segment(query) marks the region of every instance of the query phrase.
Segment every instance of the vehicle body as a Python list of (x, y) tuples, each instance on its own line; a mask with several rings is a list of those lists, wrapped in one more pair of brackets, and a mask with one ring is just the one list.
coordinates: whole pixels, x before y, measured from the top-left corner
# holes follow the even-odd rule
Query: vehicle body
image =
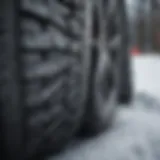
[(2, 20), (0, 28), (1, 32), (1, 39), (0, 43), (1, 53), (0, 57), (1, 67), (1, 84), (0, 88), (1, 92), (0, 98), (1, 104), (1, 117), (2, 145), (3, 153), (7, 160), (24, 160), (28, 160), (49, 155), (49, 153), (57, 152), (63, 148), (78, 131), (78, 135), (92, 135), (97, 134), (102, 131), (111, 124), (116, 112), (117, 104), (123, 102), (129, 102), (131, 99), (131, 85), (128, 46), (128, 42), (127, 23), (125, 13), (125, 5), (124, 1), (112, 0), (101, 0), (97, 1), (93, 0), (88, 0), (84, 1), (78, 0), (41, 0), (37, 1), (21, 0), (17, 1), (1, 0), (0, 19)]

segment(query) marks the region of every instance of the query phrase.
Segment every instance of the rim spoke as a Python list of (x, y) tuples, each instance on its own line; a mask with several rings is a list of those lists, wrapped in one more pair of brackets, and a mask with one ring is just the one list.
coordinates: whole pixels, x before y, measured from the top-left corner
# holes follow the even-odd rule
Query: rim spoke
[(120, 23), (119, 14), (117, 7), (119, 7), (117, 3), (118, 0), (109, 0), (106, 7), (107, 8), (106, 15), (106, 29), (107, 45), (109, 52), (110, 59), (112, 60), (111, 65), (112, 75), (111, 73), (113, 83), (115, 83), (112, 85), (118, 85), (116, 84), (117, 82), (117, 69), (119, 58), (120, 57), (119, 50), (120, 48), (122, 35), (121, 34), (119, 28)]
[(108, 43), (108, 48), (110, 51), (114, 50), (115, 51), (116, 49), (117, 51), (121, 43), (121, 35), (119, 34), (117, 35), (111, 39)]
[(109, 17), (113, 17), (111, 18), (115, 17), (116, 11), (116, 0), (108, 0), (108, 2), (107, 2), (105, 7), (106, 13), (106, 17), (108, 20)]
[(116, 36), (114, 35), (119, 33), (119, 26), (120, 22), (119, 19), (120, 21), (119, 16), (118, 7), (117, 0), (109, 0), (108, 3), (108, 4), (106, 8), (107, 11), (106, 16), (106, 28), (108, 36), (107, 38), (109, 38), (114, 36)]
[[(107, 17), (106, 21), (107, 25), (106, 29), (107, 31), (107, 36), (106, 34), (108, 43), (107, 46), (108, 44), (108, 49), (112, 57), (113, 55), (111, 54), (117, 54), (113, 56), (115, 57), (114, 58), (116, 62), (115, 62), (116, 64), (118, 59), (119, 60), (118, 56), (119, 57), (120, 56), (119, 52), (120, 52), (119, 48), (120, 50), (121, 40), (122, 36), (120, 30), (121, 21), (120, 20), (120, 16), (118, 10), (119, 12), (118, 6), (119, 8), (117, 1), (119, 0), (109, 0), (108, 3), (109, 3), (108, 10), (112, 10), (107, 12), (107, 13), (112, 11), (113, 12), (112, 14), (108, 14)], [(115, 58), (116, 55), (116, 60)]]
[(100, 2), (97, 1), (99, 6), (94, 8), (94, 11), (92, 15), (93, 20), (92, 21), (93, 28), (92, 37), (92, 48), (96, 48), (96, 50), (98, 57), (98, 61), (97, 59), (98, 64), (97, 68), (98, 68), (97, 72), (98, 76), (97, 79), (99, 87), (98, 89), (102, 96), (102, 97), (107, 98), (112, 91), (117, 86), (118, 72), (118, 67), (121, 55), (120, 54), (121, 45), (123, 36), (120, 29), (121, 25), (119, 9), (116, 7), (119, 7), (117, 1), (119, 0), (112, 0), (104, 1), (104, 0)]

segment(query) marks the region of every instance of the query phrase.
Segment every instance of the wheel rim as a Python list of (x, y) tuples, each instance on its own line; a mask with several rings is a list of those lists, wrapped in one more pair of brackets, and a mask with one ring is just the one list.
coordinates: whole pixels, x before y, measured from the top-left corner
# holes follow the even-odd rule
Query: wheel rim
[[(99, 1), (96, 10), (98, 16), (99, 16), (97, 21), (99, 22), (99, 32), (98, 30), (99, 35), (92, 35), (92, 40), (93, 44), (92, 51), (97, 49), (97, 55), (98, 59), (96, 63), (98, 64), (95, 71), (96, 73), (94, 79), (95, 77), (94, 86), (94, 104), (97, 106), (101, 106), (107, 109), (103, 110), (105, 109), (100, 110), (100, 112), (104, 112), (100, 115), (104, 115), (105, 118), (107, 114), (111, 114), (110, 111), (113, 110), (113, 106), (116, 106), (117, 100), (117, 94), (119, 74), (119, 69), (121, 58), (120, 54), (121, 52), (121, 46), (123, 35), (121, 32), (121, 26), (122, 28), (120, 12), (122, 8), (119, 5), (117, 0), (110, 0), (108, 1)], [(93, 31), (97, 26), (93, 24)], [(93, 12), (93, 17), (95, 18), (96, 17)], [(97, 44), (94, 43), (96, 42)]]

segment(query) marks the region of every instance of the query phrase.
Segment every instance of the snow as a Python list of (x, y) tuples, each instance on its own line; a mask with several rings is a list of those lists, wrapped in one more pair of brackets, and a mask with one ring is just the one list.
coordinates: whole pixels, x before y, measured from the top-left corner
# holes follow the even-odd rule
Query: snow
[(147, 55), (143, 56), (137, 56), (133, 57), (132, 62), (133, 70), (134, 84), (135, 92), (142, 92), (150, 94), (154, 96), (154, 97), (159, 99), (160, 97), (160, 84), (159, 86), (160, 80), (160, 56), (156, 55)]
[[(160, 160), (160, 123), (154, 123), (156, 122), (160, 122), (160, 117), (157, 113), (152, 113), (148, 114), (147, 112), (140, 111), (136, 109), (125, 109), (120, 110), (118, 114), (115, 123), (111, 129), (92, 139), (82, 141), (76, 143), (78, 144), (73, 145), (62, 154), (54, 158), (54, 160)], [(51, 160), (53, 159), (48, 159)]]

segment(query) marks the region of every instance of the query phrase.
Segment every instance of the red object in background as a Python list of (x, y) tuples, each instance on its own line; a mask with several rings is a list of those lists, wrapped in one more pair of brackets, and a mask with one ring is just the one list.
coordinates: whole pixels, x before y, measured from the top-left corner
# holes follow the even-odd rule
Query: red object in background
[(135, 56), (140, 55), (141, 52), (140, 49), (136, 46), (132, 48), (131, 51), (131, 55)]

